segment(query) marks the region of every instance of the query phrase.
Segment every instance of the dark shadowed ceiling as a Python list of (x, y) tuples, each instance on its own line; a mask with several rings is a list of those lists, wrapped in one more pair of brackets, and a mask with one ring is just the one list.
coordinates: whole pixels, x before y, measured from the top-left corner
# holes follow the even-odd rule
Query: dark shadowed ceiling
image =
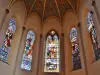
[(32, 12), (36, 12), (41, 18), (43, 20), (49, 17), (50, 16), (55, 16), (61, 19), (62, 19), (63, 15), (64, 17), (65, 12), (66, 12), (71, 9), (76, 13), (77, 13), (78, 3), (79, 5), (79, 0), (24, 0), (24, 2), (26, 6), (28, 13), (28, 15), (32, 13)]

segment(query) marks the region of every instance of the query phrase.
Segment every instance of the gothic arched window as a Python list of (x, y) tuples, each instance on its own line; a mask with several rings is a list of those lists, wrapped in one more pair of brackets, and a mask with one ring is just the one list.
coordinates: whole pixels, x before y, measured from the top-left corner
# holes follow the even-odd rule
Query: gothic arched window
[(88, 31), (90, 35), (93, 46), (95, 56), (96, 60), (100, 59), (100, 50), (99, 43), (97, 38), (96, 31), (94, 26), (93, 17), (92, 19), (92, 14), (93, 13), (89, 12), (88, 13), (87, 19)]
[(31, 31), (28, 31), (26, 38), (26, 42), (23, 56), (21, 65), (21, 69), (28, 70), (30, 71), (32, 67), (31, 68), (32, 64), (32, 54), (35, 40), (35, 36), (34, 32), (30, 30)]
[(11, 42), (13, 38), (13, 35), (16, 30), (16, 22), (14, 18), (11, 18), (9, 22), (8, 28), (6, 32), (6, 34), (4, 38), (4, 43), (3, 43), (1, 48), (0, 46), (0, 60), (3, 60), (1, 61), (6, 62), (8, 56), (10, 51), (11, 46)]
[(70, 38), (72, 49), (72, 56), (73, 66), (73, 70), (76, 70), (81, 69), (81, 63), (80, 56), (80, 52), (78, 40), (78, 36), (77, 29), (76, 28), (72, 28), (70, 34)]
[(50, 31), (52, 32), (49, 32), (46, 38), (46, 46), (45, 55), (45, 59), (44, 72), (59, 72), (59, 67), (60, 61), (59, 63), (60, 59), (60, 44), (59, 46), (60, 42), (59, 37), (55, 31)]

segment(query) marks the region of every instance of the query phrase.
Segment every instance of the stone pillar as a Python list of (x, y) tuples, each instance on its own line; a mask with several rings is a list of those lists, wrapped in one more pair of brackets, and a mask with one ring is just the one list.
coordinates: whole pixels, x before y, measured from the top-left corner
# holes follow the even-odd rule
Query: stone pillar
[(64, 44), (64, 33), (61, 33), (60, 42), (60, 59), (61, 63), (60, 61), (60, 67), (61, 75), (65, 75), (65, 57)]
[(37, 71), (37, 75), (43, 75), (44, 73), (43, 74), (44, 70), (43, 65), (44, 65), (43, 61), (44, 57), (43, 59), (44, 55), (43, 57), (44, 54), (43, 53), (44, 41), (43, 36), (44, 35), (40, 34), (40, 41), (39, 48), (40, 46), (38, 54), (38, 58)]
[(92, 1), (92, 5), (95, 11), (99, 24), (100, 26), (100, 16), (97, 8), (96, 3), (95, 1)]
[(3, 17), (0, 25), (0, 31), (1, 31), (5, 21), (7, 16), (9, 13), (9, 9), (6, 9)]
[[(83, 43), (82, 30), (80, 24), (81, 23), (79, 23), (77, 28), (79, 41), (79, 46), (81, 46), (82, 53), (83, 57), (84, 61), (83, 59), (84, 63), (84, 67), (85, 71), (86, 75), (88, 75), (88, 67), (87, 63), (85, 50), (83, 44)], [(82, 65), (82, 63), (80, 64)], [(81, 58), (82, 58), (82, 57), (81, 56)], [(83, 67), (82, 67), (82, 68), (83, 68)]]
[(21, 46), (24, 33), (26, 28), (24, 27), (22, 27), (22, 31), (20, 40), (18, 50), (16, 57), (14, 68), (13, 73), (13, 75), (15, 75), (16, 70), (17, 66), (18, 57), (19, 55)]

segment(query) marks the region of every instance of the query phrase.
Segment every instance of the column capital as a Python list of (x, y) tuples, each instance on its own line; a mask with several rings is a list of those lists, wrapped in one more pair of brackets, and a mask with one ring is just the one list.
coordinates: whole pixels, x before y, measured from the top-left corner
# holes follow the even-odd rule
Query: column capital
[(26, 28), (27, 27), (23, 26), (22, 29), (25, 30)]
[(44, 37), (42, 36), (44, 35), (40, 34), (40, 38)]
[(79, 22), (77, 26), (80, 27), (81, 24)]
[(9, 9), (7, 9), (4, 11), (8, 14), (9, 13)]
[(64, 36), (64, 33), (61, 33), (61, 36)]
[(95, 6), (96, 4), (96, 2), (94, 1), (92, 1), (92, 6)]

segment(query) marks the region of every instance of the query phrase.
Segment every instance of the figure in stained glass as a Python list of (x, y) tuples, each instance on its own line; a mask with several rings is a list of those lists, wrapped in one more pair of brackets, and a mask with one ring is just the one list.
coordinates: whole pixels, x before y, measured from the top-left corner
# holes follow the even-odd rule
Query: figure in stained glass
[(44, 72), (59, 72), (59, 55), (60, 57), (59, 52), (59, 38), (55, 31), (51, 31), (49, 34), (48, 36), (47, 34), (46, 44), (45, 57), (45, 61)]
[(16, 22), (14, 18), (11, 18), (9, 22), (8, 29), (7, 28), (6, 34), (4, 38), (4, 43), (3, 43), (1, 48), (0, 46), (0, 60), (3, 60), (1, 61), (6, 62), (11, 46), (11, 42), (13, 37), (13, 35), (16, 30)]
[(26, 39), (26, 43), (24, 52), (21, 65), (21, 68), (25, 70), (29, 70), (30, 71), (31, 70), (32, 62), (32, 52), (35, 40), (35, 36), (34, 32), (30, 30), (27, 35)]
[(81, 69), (81, 66), (80, 53), (78, 39), (77, 32), (76, 28), (72, 28), (70, 34), (70, 38), (72, 49), (72, 56), (73, 66), (73, 70), (76, 70)]
[(87, 18), (88, 32), (89, 30), (90, 35), (93, 45), (94, 52), (96, 60), (99, 60), (100, 58), (100, 49), (97, 37), (96, 32), (94, 25), (93, 18), (92, 19), (92, 14), (93, 13), (89, 12)]

